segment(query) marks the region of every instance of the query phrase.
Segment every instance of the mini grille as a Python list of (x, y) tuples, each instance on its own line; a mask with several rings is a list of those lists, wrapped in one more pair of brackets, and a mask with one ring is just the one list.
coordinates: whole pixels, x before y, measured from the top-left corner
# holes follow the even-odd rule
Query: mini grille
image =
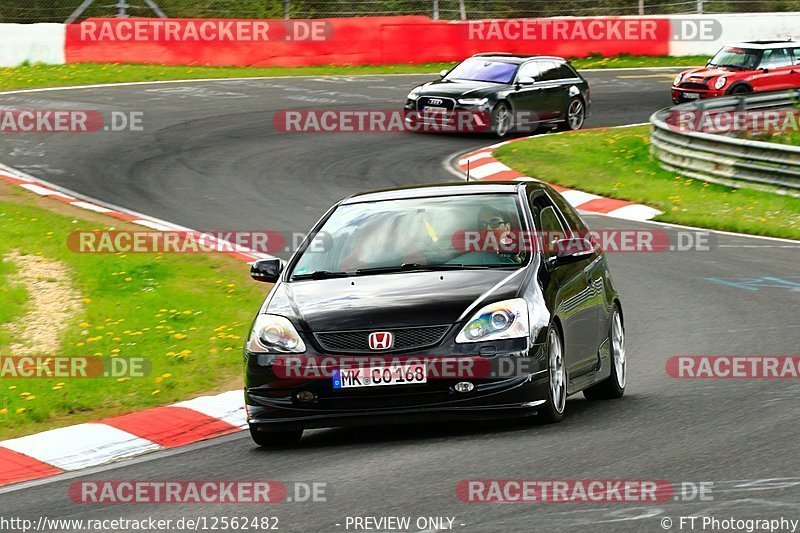
[(388, 331), (394, 334), (394, 347), (390, 351), (395, 351), (424, 348), (432, 346), (440, 342), (450, 326), (430, 326), (428, 327), (407, 328), (391, 330), (373, 330), (342, 332), (319, 333), (315, 335), (323, 350), (331, 352), (342, 352), (357, 353), (362, 352), (376, 353), (381, 351), (370, 350), (368, 342), (369, 334), (375, 331)]
[(680, 83), (679, 88), (690, 89), (708, 90), (710, 88), (706, 85), (707, 84), (690, 82)]

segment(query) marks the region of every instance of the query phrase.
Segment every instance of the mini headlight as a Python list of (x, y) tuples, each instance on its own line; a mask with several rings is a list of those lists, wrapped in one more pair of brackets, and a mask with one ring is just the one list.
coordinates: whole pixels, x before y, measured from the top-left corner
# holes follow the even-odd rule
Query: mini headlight
[(499, 302), (485, 306), (475, 313), (456, 337), (456, 343), (482, 342), (492, 340), (527, 337), (529, 333), (529, 322), (527, 305), (524, 299), (518, 298)]
[(720, 89), (725, 85), (727, 80), (725, 76), (720, 76), (716, 81), (714, 85), (715, 89)]
[(682, 80), (683, 75), (684, 74), (680, 73), (675, 76), (673, 83), (675, 86), (679, 85)]
[(305, 344), (290, 321), (282, 316), (266, 314), (260, 314), (256, 319), (251, 330), (247, 345), (248, 351), (252, 353), (301, 353), (306, 351)]
[(488, 102), (488, 98), (465, 98), (463, 99), (458, 99), (458, 104), (463, 105), (471, 105), (478, 106), (486, 104)]

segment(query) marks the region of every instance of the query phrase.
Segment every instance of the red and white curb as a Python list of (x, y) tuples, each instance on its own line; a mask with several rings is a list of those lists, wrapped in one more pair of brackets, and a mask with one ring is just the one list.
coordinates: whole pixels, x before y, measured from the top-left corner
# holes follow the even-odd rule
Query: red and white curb
[[(622, 200), (607, 198), (577, 190), (551, 185), (551, 187), (563, 195), (572, 206), (584, 213), (596, 213), (629, 220), (640, 221), (650, 220), (663, 212), (651, 207)], [(509, 143), (528, 139), (533, 137), (528, 137), (501, 142), (466, 154), (457, 161), (456, 167), (465, 175), (469, 167), (470, 180), (489, 181), (503, 181), (526, 180), (538, 181), (515, 170), (502, 163), (494, 157), (494, 150)]]
[(235, 390), (212, 396), (206, 396), (168, 406), (154, 408), (93, 422), (64, 427), (14, 439), (0, 441), (0, 486), (54, 475), (96, 466), (158, 450), (173, 448), (240, 431), (247, 426), (242, 390)]
[[(97, 466), (159, 450), (172, 448), (240, 431), (247, 426), (242, 389), (211, 396), (205, 396), (167, 406), (153, 408), (93, 422), (64, 427), (14, 439), (0, 441), (0, 486), (43, 478), (66, 472)], [(31, 192), (67, 203), (76, 207), (107, 215), (158, 231), (192, 231), (184, 227), (78, 195), (4, 165), (0, 164), (0, 179), (19, 186)], [(225, 252), (247, 263), (272, 256), (231, 245), (233, 251)]]
[[(54, 185), (2, 164), (0, 164), (0, 180), (17, 185), (31, 192), (67, 203), (75, 207), (103, 214), (157, 231), (191, 232), (191, 229), (145, 215), (110, 205), (105, 205), (101, 202), (93, 199), (88, 199), (70, 191), (66, 191)], [(220, 249), (225, 250), (227, 254), (246, 262), (252, 262), (260, 259), (273, 257), (267, 254), (257, 253), (247, 248), (232, 243), (228, 243), (209, 234), (203, 234), (209, 241), (221, 243)]]

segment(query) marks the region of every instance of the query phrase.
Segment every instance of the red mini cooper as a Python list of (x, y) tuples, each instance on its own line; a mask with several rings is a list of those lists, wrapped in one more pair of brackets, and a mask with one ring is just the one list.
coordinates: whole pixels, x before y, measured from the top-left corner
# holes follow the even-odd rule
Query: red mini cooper
[(756, 92), (782, 90), (800, 87), (800, 42), (788, 41), (754, 41), (728, 45), (721, 48), (705, 67), (682, 72), (675, 77), (671, 90), (673, 102), (678, 103), (697, 99)]

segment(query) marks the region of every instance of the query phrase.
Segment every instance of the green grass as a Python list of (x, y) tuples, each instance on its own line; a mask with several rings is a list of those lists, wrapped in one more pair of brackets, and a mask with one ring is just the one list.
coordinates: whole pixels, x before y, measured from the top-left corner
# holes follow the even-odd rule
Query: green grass
[[(11, 279), (17, 272), (15, 266), (9, 262), (0, 262), (0, 303), (0, 324), (7, 324), (24, 313), (28, 299), (27, 291), (24, 286), (12, 283)], [(10, 335), (7, 329), (0, 327), (0, 350), (11, 343)], [(5, 217), (5, 213), (0, 213), (0, 222)]]
[(800, 132), (796, 131), (789, 132), (772, 134), (765, 134), (767, 135), (752, 137), (756, 140), (791, 145), (796, 146), (800, 146)]
[(749, 189), (736, 189), (682, 177), (660, 168), (650, 152), (649, 139), (649, 125), (625, 128), (593, 130), (557, 135), (545, 135), (505, 145), (495, 151), (495, 156), (504, 163), (525, 174), (543, 181), (608, 197), (628, 200), (652, 206), (664, 212), (657, 220), (673, 223), (753, 234), (800, 239), (800, 199)]
[[(67, 249), (67, 234), (77, 230), (141, 228), (101, 217), (86, 216), (83, 211), (0, 184), (0, 257), (14, 250), (66, 266), (80, 300), (80, 312), (72, 317), (59, 345), (39, 347), (40, 355), (94, 356), (141, 356), (149, 359), (153, 370), (147, 377), (126, 379), (42, 379), (0, 378), (0, 439), (175, 402), (198, 395), (241, 388), (241, 348), (251, 320), (269, 286), (251, 281), (244, 263), (224, 255), (80, 254)], [(7, 324), (24, 316), (27, 294), (11, 281), (14, 270), (9, 262), (0, 263), (0, 324)], [(0, 325), (0, 354), (7, 356), (9, 344), (14, 341), (6, 328)]]
[[(283, 67), (218, 67), (80, 63), (65, 65), (46, 65), (40, 64), (26, 65), (10, 68), (0, 68), (0, 90), (111, 83), (189, 79), (310, 75), (318, 76), (329, 75), (374, 75), (412, 73), (429, 73), (433, 75), (442, 69), (450, 68), (454, 63), (407, 64), (372, 66), (351, 66)], [(606, 68), (652, 66), (688, 66), (704, 64), (707, 57), (678, 57), (617, 56), (608, 58), (594, 57), (572, 60), (576, 68)]]

